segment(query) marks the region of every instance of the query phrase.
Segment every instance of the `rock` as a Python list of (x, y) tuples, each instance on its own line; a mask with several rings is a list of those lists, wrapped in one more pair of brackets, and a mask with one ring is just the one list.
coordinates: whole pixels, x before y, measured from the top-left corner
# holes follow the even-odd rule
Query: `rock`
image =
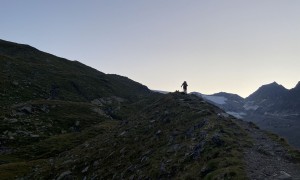
[(161, 173), (165, 173), (166, 171), (166, 165), (162, 162), (161, 161), (160, 169)]
[(190, 138), (194, 136), (194, 128), (190, 127), (192, 128), (190, 128), (185, 132), (186, 138)]
[(103, 104), (99, 99), (95, 99), (90, 102), (93, 104), (99, 106), (103, 106)]
[(10, 119), (6, 118), (3, 120), (6, 121), (9, 123), (14, 123), (18, 122), (18, 119), (12, 118), (14, 119)]
[(42, 111), (46, 113), (49, 113), (49, 107), (47, 105), (43, 105), (40, 109)]
[(16, 139), (13, 137), (17, 134), (15, 133), (13, 133), (9, 131), (8, 130), (7, 136), (8, 134), (9, 139)]
[(167, 151), (169, 153), (177, 152), (181, 147), (181, 145), (179, 144), (175, 144), (171, 146)]
[(50, 158), (49, 161), (50, 166), (54, 166), (54, 159), (52, 158)]
[(128, 125), (129, 121), (127, 120), (122, 120), (120, 123), (120, 125)]
[(87, 167), (86, 167), (80, 172), (85, 173), (88, 171), (89, 167), (88, 165)]
[(75, 123), (75, 126), (79, 126), (80, 125), (80, 121), (77, 120)]
[(221, 139), (219, 134), (214, 134), (212, 138), (212, 142), (217, 146), (220, 146), (224, 145), (224, 141)]
[(84, 144), (85, 148), (87, 148), (91, 145), (88, 143), (86, 143)]
[(192, 154), (191, 154), (193, 159), (198, 159), (199, 158), (201, 153), (203, 150), (204, 142), (202, 142), (198, 143), (198, 144), (194, 146)]
[(69, 171), (66, 171), (60, 174), (60, 176), (55, 180), (60, 180), (65, 178), (67, 176), (71, 174), (72, 172), (68, 170)]
[(142, 154), (143, 156), (152, 154), (153, 151), (152, 150), (148, 150)]
[(32, 112), (32, 105), (26, 105), (18, 109), (20, 112), (23, 112), (27, 114), (31, 114)]
[(67, 160), (63, 162), (62, 165), (64, 165), (69, 164), (73, 162), (73, 160)]
[(18, 86), (19, 85), (18, 81), (14, 81), (11, 83), (15, 86)]
[(194, 126), (194, 129), (199, 129), (203, 127), (206, 123), (207, 121), (205, 118), (204, 120), (200, 122)]
[(145, 156), (144, 155), (141, 159), (140, 163), (141, 161), (141, 163), (145, 161), (148, 161), (149, 157)]
[(41, 137), (38, 135), (34, 134), (30, 134), (30, 137), (35, 138)]
[(218, 113), (218, 116), (221, 117), (228, 118), (229, 116), (229, 114), (225, 113)]
[(126, 147), (124, 147), (119, 151), (121, 154), (125, 153)]
[(129, 180), (134, 180), (135, 176), (136, 175), (131, 175), (129, 178)]
[(17, 130), (16, 133), (21, 135), (30, 136), (30, 134), (31, 132), (19, 130)]
[(17, 112), (16, 110), (12, 110), (11, 113), (12, 118), (13, 117), (25, 115), (24, 113)]
[(98, 167), (100, 163), (98, 160), (94, 162), (93, 165), (94, 167)]
[(112, 102), (111, 98), (105, 98), (107, 99), (102, 98), (100, 99), (102, 103), (109, 105), (113, 103)]
[(120, 97), (113, 96), (113, 99), (118, 102), (120, 103), (125, 101), (127, 99), (124, 99)]
[(156, 135), (160, 135), (162, 131), (160, 130), (159, 129), (156, 133)]
[(123, 132), (118, 135), (120, 136), (124, 136), (126, 133), (126, 131), (123, 131)]
[(277, 177), (278, 180), (292, 180), (292, 176), (289, 174), (283, 171), (280, 171), (279, 175)]
[(202, 175), (205, 175), (212, 171), (213, 169), (210, 168), (206, 165), (202, 167), (201, 171), (200, 171)]
[(92, 108), (92, 110), (100, 115), (108, 117), (107, 116), (106, 114), (102, 109), (98, 108), (94, 107), (96, 108)]

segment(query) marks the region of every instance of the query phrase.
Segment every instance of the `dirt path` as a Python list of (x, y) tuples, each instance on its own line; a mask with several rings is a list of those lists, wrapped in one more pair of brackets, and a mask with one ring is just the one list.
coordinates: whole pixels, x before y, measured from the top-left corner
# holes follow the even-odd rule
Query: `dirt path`
[(238, 124), (248, 132), (253, 141), (254, 145), (253, 147), (244, 150), (244, 156), (246, 164), (246, 169), (249, 179), (254, 180), (277, 180), (281, 179), (290, 180), (300, 180), (300, 164), (295, 164), (290, 161), (290, 157), (286, 150), (283, 146), (269, 138), (262, 130), (256, 128), (249, 123), (243, 122), (238, 121)]

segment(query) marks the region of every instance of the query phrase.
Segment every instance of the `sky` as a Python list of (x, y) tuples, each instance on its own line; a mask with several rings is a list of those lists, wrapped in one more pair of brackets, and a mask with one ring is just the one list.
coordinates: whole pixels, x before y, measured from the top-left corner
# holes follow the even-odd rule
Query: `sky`
[(72, 60), (77, 60), (102, 72), (122, 75), (148, 86), (151, 89), (169, 91), (179, 90), (183, 81), (188, 81), (188, 91), (195, 91), (207, 94), (211, 94), (223, 91), (237, 94), (246, 97), (261, 86), (275, 81), (289, 89), (294, 87), (300, 79), (300, 0), (126, 0), (53, 0), (49, 1), (31, 0), (0, 0), (0, 39), (27, 44), (49, 53)]

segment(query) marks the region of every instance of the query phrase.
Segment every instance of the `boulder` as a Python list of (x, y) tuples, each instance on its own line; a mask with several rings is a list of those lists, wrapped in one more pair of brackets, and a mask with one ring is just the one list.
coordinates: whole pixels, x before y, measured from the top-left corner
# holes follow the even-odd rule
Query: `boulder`
[(281, 180), (292, 180), (292, 176), (289, 174), (283, 171), (280, 171), (276, 179)]
[(32, 105), (28, 105), (30, 104), (26, 105), (18, 109), (19, 111), (24, 113), (27, 114), (32, 114), (32, 113), (33, 110)]
[(88, 165), (87, 167), (86, 167), (80, 172), (85, 173), (88, 171), (89, 167)]
[(60, 176), (55, 180), (60, 180), (64, 179), (64, 178), (72, 173), (72, 172), (68, 170), (69, 171), (66, 171), (60, 174)]
[(18, 81), (15, 81), (15, 80), (11, 83), (15, 86), (18, 86), (19, 85)]
[(90, 102), (93, 104), (99, 106), (103, 106), (103, 104), (99, 99), (95, 99)]

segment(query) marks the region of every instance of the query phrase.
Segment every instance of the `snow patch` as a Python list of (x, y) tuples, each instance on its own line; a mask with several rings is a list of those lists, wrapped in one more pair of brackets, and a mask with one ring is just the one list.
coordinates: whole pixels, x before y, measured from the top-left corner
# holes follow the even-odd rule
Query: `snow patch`
[(254, 103), (252, 102), (248, 102), (246, 103), (245, 103), (243, 107), (244, 107), (245, 110), (256, 110), (260, 107), (258, 105), (254, 105)]
[(214, 102), (214, 103), (222, 105), (222, 104), (226, 104), (227, 98), (226, 98), (222, 96), (218, 96), (206, 95), (202, 95), (203, 98), (210, 101)]
[(242, 119), (244, 117), (242, 116), (248, 115), (246, 113), (242, 112), (235, 112), (227, 111), (229, 112), (225, 112), (239, 119)]

